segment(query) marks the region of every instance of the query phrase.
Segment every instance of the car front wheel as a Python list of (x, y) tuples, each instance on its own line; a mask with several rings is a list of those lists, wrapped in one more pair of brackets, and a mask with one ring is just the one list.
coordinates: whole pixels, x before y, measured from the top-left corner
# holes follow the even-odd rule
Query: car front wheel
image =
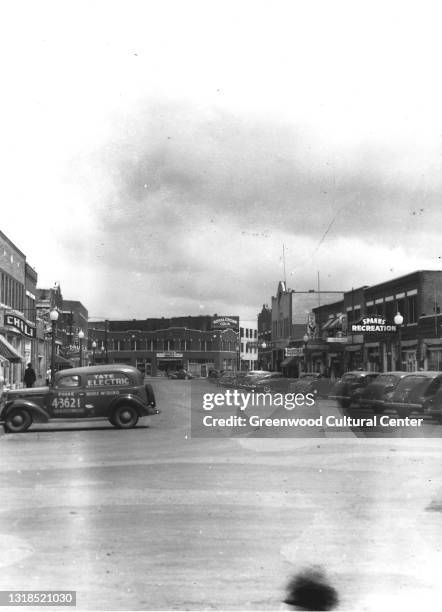
[(137, 425), (138, 419), (138, 415), (137, 411), (133, 406), (127, 405), (123, 405), (116, 408), (111, 417), (110, 421), (114, 427), (121, 429), (126, 429), (133, 428)]
[(20, 433), (24, 432), (29, 428), (33, 421), (32, 416), (27, 410), (23, 409), (15, 409), (10, 412), (6, 418), (5, 425), (5, 430), (10, 433)]

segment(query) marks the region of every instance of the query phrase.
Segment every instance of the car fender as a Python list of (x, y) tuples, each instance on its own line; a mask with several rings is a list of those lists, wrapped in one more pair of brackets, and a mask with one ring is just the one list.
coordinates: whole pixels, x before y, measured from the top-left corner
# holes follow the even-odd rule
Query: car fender
[(45, 423), (49, 421), (49, 413), (40, 406), (29, 400), (23, 399), (19, 399), (8, 402), (4, 408), (1, 415), (1, 420), (5, 420), (10, 412), (15, 409), (19, 408), (23, 408), (29, 411), (32, 416), (34, 421), (39, 422), (43, 422)]
[(111, 412), (121, 404), (130, 405), (136, 408), (138, 413), (139, 417), (146, 416), (154, 414), (158, 414), (160, 411), (150, 406), (147, 406), (143, 403), (140, 400), (136, 395), (130, 394), (119, 395), (119, 396), (115, 398), (109, 406), (109, 409)]

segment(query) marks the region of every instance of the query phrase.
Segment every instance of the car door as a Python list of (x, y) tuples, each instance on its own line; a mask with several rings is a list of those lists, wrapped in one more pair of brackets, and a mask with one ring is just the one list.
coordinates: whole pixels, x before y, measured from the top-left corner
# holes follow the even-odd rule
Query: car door
[(47, 401), (47, 408), (51, 418), (75, 418), (85, 416), (85, 394), (84, 390), (81, 386), (81, 379), (80, 375), (67, 373), (58, 377), (54, 385), (50, 389)]

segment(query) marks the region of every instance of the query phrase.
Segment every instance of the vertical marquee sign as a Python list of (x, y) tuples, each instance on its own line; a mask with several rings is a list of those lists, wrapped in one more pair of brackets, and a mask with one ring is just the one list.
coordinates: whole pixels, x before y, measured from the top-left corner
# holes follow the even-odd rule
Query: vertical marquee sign
[(25, 319), (18, 315), (5, 313), (4, 318), (4, 324), (7, 326), (12, 327), (18, 330), (23, 335), (29, 338), (36, 338), (36, 328), (35, 324), (28, 323)]

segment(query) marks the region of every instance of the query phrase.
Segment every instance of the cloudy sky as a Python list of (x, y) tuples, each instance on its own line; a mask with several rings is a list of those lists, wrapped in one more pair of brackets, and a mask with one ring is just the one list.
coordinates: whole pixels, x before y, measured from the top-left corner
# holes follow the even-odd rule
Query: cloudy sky
[(287, 285), (298, 290), (315, 288), (319, 270), (322, 290), (341, 290), (382, 281), (418, 269), (442, 269), (441, 223), (442, 153), (442, 110), (440, 13), (437, 2), (279, 1), (217, 1), (50, 1), (3, 3), (0, 30), (2, 77), (0, 156), (2, 164), (0, 229), (22, 249), (38, 272), (40, 286), (51, 286), (59, 280), (65, 298), (82, 300), (92, 317), (114, 318), (223, 313), (253, 317), (270, 298), (283, 274), (282, 249), (285, 244)]

